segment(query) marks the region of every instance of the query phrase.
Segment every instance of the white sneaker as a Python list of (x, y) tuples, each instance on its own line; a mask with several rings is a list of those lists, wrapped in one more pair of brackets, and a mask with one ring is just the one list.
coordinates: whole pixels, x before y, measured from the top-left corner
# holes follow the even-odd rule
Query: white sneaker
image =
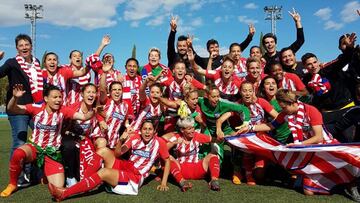
[(77, 182), (78, 181), (74, 178), (66, 178), (66, 187), (70, 187), (76, 184)]

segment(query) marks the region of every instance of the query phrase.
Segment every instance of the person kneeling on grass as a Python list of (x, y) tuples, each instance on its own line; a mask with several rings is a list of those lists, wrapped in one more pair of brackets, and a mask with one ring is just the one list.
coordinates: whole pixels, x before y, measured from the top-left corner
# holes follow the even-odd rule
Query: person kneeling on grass
[(9, 172), (10, 178), (8, 186), (0, 194), (1, 197), (8, 197), (17, 190), (17, 181), (22, 169), (23, 163), (27, 163), (36, 162), (37, 166), (40, 168), (44, 167), (44, 173), (49, 183), (61, 188), (64, 184), (64, 169), (61, 163), (61, 155), (59, 150), (61, 143), (61, 135), (62, 123), (65, 118), (84, 121), (90, 119), (94, 114), (92, 110), (85, 114), (77, 112), (75, 110), (65, 106), (62, 106), (63, 100), (61, 92), (59, 88), (55, 86), (50, 86), (44, 90), (43, 94), (45, 103), (42, 105), (33, 104), (21, 105), (17, 104), (20, 97), (24, 95), (23, 85), (17, 83), (13, 88), (13, 96), (8, 104), (8, 110), (15, 114), (28, 114), (32, 115), (34, 122), (34, 129), (27, 143), (21, 146), (15, 150), (9, 164)]
[(168, 141), (167, 145), (169, 149), (175, 146), (177, 158), (175, 159), (171, 156), (171, 172), (175, 179), (180, 185), (183, 192), (184, 192), (192, 187), (192, 184), (186, 180), (193, 179), (203, 179), (209, 170), (211, 178), (209, 184), (210, 189), (216, 191), (220, 190), (219, 182), (218, 181), (220, 169), (219, 162), (219, 157), (215, 154), (208, 154), (202, 159), (198, 159), (199, 151), (199, 146), (204, 143), (214, 142), (214, 138), (210, 136), (203, 134), (195, 132), (194, 126), (195, 122), (192, 117), (184, 117), (186, 118), (181, 118), (177, 121), (177, 125), (181, 131), (178, 133), (168, 133), (162, 137)]
[[(160, 156), (165, 161), (165, 166), (161, 184), (156, 188), (161, 191), (168, 191), (167, 181), (170, 169), (170, 160), (168, 150), (165, 143), (161, 138), (154, 136), (155, 132), (154, 127), (151, 121), (145, 120), (140, 127), (140, 133), (135, 133), (134, 135), (130, 135), (125, 131), (120, 138), (113, 155), (108, 148), (103, 148), (103, 152), (100, 152), (101, 156), (104, 157), (105, 167), (90, 176), (85, 178), (70, 188), (60, 188), (49, 183), (48, 187), (52, 196), (58, 201), (60, 201), (70, 196), (80, 193), (92, 190), (104, 181), (112, 186), (112, 191), (115, 193), (125, 195), (137, 195), (138, 191), (144, 180), (149, 174), (149, 172), (155, 160)], [(131, 154), (129, 160), (123, 160), (115, 158), (124, 154), (131, 149)]]

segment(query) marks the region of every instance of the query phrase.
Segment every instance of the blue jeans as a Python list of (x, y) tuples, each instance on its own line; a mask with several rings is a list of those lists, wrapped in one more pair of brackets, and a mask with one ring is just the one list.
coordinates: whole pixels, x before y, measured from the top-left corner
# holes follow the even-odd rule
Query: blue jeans
[(14, 150), (19, 147), (23, 145), (27, 141), (28, 127), (28, 126), (32, 128), (30, 129), (33, 129), (33, 122), (30, 115), (8, 115), (8, 119), (10, 123), (12, 132), (12, 147), (10, 155), (10, 159), (11, 158)]

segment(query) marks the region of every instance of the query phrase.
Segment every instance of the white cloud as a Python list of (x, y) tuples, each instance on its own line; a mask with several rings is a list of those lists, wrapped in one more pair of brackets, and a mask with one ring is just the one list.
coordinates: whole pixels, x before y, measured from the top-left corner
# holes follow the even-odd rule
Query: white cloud
[(214, 22), (217, 23), (223, 22), (222, 21), (222, 17), (220, 16), (218, 16), (214, 18)]
[(167, 17), (167, 15), (161, 15), (157, 16), (146, 23), (146, 25), (153, 26), (158, 26), (164, 23), (165, 17)]
[(226, 15), (225, 16), (221, 17), (223, 16), (218, 16), (214, 18), (214, 23), (217, 23), (228, 22), (229, 19), (233, 17), (232, 16)]
[(357, 1), (354, 1), (347, 3), (344, 7), (340, 14), (341, 14), (341, 18), (344, 23), (349, 23), (355, 21), (355, 20), (359, 19), (359, 17), (357, 13), (356, 14), (356, 9), (360, 9), (360, 3)]
[(328, 20), (330, 19), (332, 10), (328, 7), (324, 8), (322, 8), (316, 11), (314, 14), (316, 16), (323, 20)]
[(258, 20), (254, 19), (251, 19), (246, 16), (238, 16), (238, 20), (243, 23), (248, 24), (254, 24), (258, 23)]
[(130, 26), (135, 28), (138, 27), (139, 27), (139, 21), (134, 21), (130, 23)]
[[(44, 6), (44, 18), (38, 21), (39, 23), (44, 22), (60, 26), (75, 27), (79, 27), (85, 30), (90, 30), (100, 28), (115, 26), (118, 21), (114, 20), (116, 17), (116, 7), (125, 1), (123, 0), (92, 0), (90, 4), (88, 0), (77, 0), (75, 4), (73, 0), (64, 0), (60, 1), (54, 0), (37, 0), (35, 4)], [(25, 10), (23, 5), (30, 2), (26, 0), (20, 0), (16, 1), (6, 1), (1, 3), (2, 11), (0, 14), (0, 26), (16, 26), (28, 23), (24, 18), (24, 14)]]
[(203, 21), (201, 17), (196, 17), (198, 18), (193, 19), (191, 23), (192, 26), (197, 27), (201, 26), (203, 23)]
[(327, 30), (338, 30), (344, 26), (345, 25), (341, 23), (337, 23), (331, 20), (327, 21), (326, 21), (324, 25), (324, 29)]
[(249, 3), (245, 5), (244, 8), (249, 9), (257, 9), (258, 7), (259, 6), (254, 3)]

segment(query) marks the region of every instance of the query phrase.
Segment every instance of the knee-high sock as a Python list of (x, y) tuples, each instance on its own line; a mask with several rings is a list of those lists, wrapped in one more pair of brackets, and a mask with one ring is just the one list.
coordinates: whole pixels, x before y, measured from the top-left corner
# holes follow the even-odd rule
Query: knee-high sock
[(210, 158), (209, 163), (209, 167), (211, 178), (218, 178), (219, 176), (220, 170), (219, 161), (220, 163), (218, 156), (214, 156)]
[(179, 167), (175, 161), (171, 161), (170, 166), (170, 171), (173, 176), (178, 183), (180, 183), (180, 182), (183, 178), (180, 167)]
[(76, 184), (69, 188), (65, 190), (63, 194), (63, 198), (64, 198), (77, 194), (92, 190), (93, 189), (101, 183), (102, 181), (100, 177), (97, 173), (94, 173), (94, 174), (90, 176), (85, 178)]
[(253, 155), (246, 153), (244, 153), (243, 160), (243, 165), (245, 169), (246, 175), (247, 176), (252, 176), (252, 172), (254, 165), (254, 160)]
[(26, 154), (24, 150), (19, 148), (17, 148), (14, 152), (12, 157), (10, 161), (9, 168), (10, 180), (10, 184), (11, 184), (16, 186), (18, 178), (22, 170), (23, 163), (26, 156)]

